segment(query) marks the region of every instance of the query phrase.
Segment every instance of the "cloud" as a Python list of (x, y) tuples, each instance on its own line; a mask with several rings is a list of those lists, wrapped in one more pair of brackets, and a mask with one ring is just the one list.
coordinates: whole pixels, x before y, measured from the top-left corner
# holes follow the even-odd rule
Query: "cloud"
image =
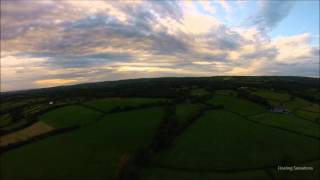
[(255, 25), (257, 25), (260, 30), (264, 31), (268, 31), (272, 29), (278, 25), (285, 17), (289, 15), (290, 12), (294, 5), (294, 1), (274, 1), (270, 0), (272, 1), (261, 1), (261, 6), (259, 11), (253, 16), (249, 17), (250, 22), (251, 22)]
[(230, 12), (231, 11), (231, 7), (230, 6), (226, 0), (221, 0), (217, 1), (214, 1), (221, 6), (222, 8), (223, 6), (223, 8), (226, 12)]
[(46, 79), (44, 80), (39, 80), (35, 81), (36, 84), (40, 86), (38, 87), (47, 87), (58, 86), (72, 84), (79, 82), (77, 80), (69, 79)]
[[(319, 55), (319, 47), (310, 45), (310, 37), (309, 33), (284, 36), (272, 39), (268, 36), (267, 31), (262, 31), (258, 28), (273, 28), (286, 16), (285, 12), (271, 14), (272, 11), (277, 12), (290, 5), (286, 3), (280, 5), (273, 10), (274, 2), (263, 2), (261, 9), (257, 15), (251, 18), (257, 26), (249, 27), (235, 27), (227, 25), (212, 16), (199, 11), (193, 2), (185, 1), (127, 1), (120, 3), (113, 1), (70, 1), (58, 3), (51, 1), (13, 1), (1, 1), (1, 9), (4, 13), (1, 20), (1, 90), (9, 90), (108, 80), (145, 77), (172, 76), (201, 76), (224, 75), (250, 75), (297, 74), (311, 76), (316, 76), (317, 66), (313, 65)], [(226, 11), (230, 11), (234, 8), (228, 8), (228, 2), (224, 2)]]
[(309, 45), (310, 38), (310, 34), (305, 33), (299, 35), (291, 36), (279, 37), (275, 39), (272, 43), (272, 45), (278, 49), (279, 53), (276, 59), (277, 62), (286, 64), (301, 63), (306, 63), (306, 61), (311, 60), (315, 60), (316, 58), (315, 57), (316, 53), (314, 53), (315, 49), (315, 48)]

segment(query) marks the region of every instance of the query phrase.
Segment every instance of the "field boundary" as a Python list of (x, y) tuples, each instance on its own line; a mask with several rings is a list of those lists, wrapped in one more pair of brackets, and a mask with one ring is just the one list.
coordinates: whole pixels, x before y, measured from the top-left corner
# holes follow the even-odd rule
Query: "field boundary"
[(80, 126), (74, 126), (70, 127), (57, 129), (55, 129), (46, 133), (35, 136), (23, 141), (21, 141), (14, 143), (9, 144), (5, 146), (1, 146), (0, 149), (0, 151), (1, 153), (18, 148), (22, 146), (36, 142), (44, 139), (48, 137), (54, 136), (54, 135), (67, 133), (80, 128)]
[(305, 136), (306, 137), (315, 139), (320, 140), (320, 137), (316, 137), (311, 135), (309, 135), (296, 131), (288, 129), (273, 125), (267, 124), (253, 120), (244, 115), (238, 113), (228, 109), (224, 108), (225, 111), (235, 114), (241, 117), (245, 120), (253, 123), (262, 125), (268, 127), (275, 129), (278, 129), (279, 130), (288, 132), (302, 136)]

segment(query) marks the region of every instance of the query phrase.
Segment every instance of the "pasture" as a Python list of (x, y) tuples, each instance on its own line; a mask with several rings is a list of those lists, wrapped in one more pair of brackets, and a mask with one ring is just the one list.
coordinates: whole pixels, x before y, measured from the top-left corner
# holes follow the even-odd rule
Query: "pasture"
[(96, 120), (96, 118), (102, 114), (98, 112), (88, 108), (77, 105), (70, 105), (72, 106), (67, 106), (55, 109), (48, 112), (38, 117), (39, 120), (46, 123), (51, 126), (57, 128), (63, 128), (72, 126), (77, 125), (84, 125)]
[(21, 130), (2, 136), (0, 136), (0, 146), (4, 146), (9, 144), (18, 142), (26, 140), (35, 136), (39, 135), (52, 131), (54, 128), (43, 122), (37, 122), (30, 126)]
[(208, 171), (208, 172), (199, 171), (175, 170), (163, 168), (145, 168), (142, 175), (141, 180), (213, 180), (217, 179), (222, 180), (237, 180), (241, 179), (256, 180), (272, 180), (264, 170), (256, 170), (240, 172), (234, 172), (230, 173), (226, 172), (212, 172)]
[(199, 104), (195, 104), (185, 103), (183, 104), (178, 104), (176, 107), (176, 114), (178, 121), (182, 123), (184, 122), (194, 115), (202, 108), (203, 108), (203, 105)]
[(262, 114), (250, 117), (249, 118), (258, 122), (285, 129), (291, 130), (298, 133), (320, 138), (320, 125), (318, 125), (309, 121), (307, 121), (303, 119), (298, 118), (295, 116), (289, 114), (271, 113), (264, 113), (266, 114)]
[(113, 114), (107, 116), (101, 121), (72, 132), (54, 136), (22, 147), (2, 154), (1, 161), (1, 174), (3, 180), (40, 179), (52, 180), (61, 179), (114, 179), (118, 162), (125, 153), (131, 155), (138, 150), (148, 145), (151, 140), (163, 113), (161, 108), (149, 108), (147, 109)]
[(214, 171), (227, 170), (244, 170), (254, 168), (274, 166), (283, 160), (293, 162), (307, 161), (313, 158), (319, 158), (319, 140), (313, 139), (254, 123), (246, 120), (234, 114), (221, 110), (208, 111), (205, 116), (199, 119), (180, 136), (176, 138), (173, 147), (156, 156), (153, 162), (155, 167), (181, 168), (190, 169), (190, 171), (197, 171), (210, 170)]
[(242, 115), (250, 115), (264, 112), (268, 111), (265, 108), (259, 105), (247, 100), (241, 99), (237, 97), (223, 95), (215, 94), (208, 102), (208, 103), (219, 104), (223, 105), (226, 109), (233, 111)]
[[(30, 138), (51, 131), (66, 128), (43, 137), (1, 152), (0, 167), (1, 180), (59, 180), (70, 179), (117, 180), (118, 175), (129, 173), (129, 178), (120, 180), (131, 180), (136, 176), (142, 180), (198, 180), (231, 179), (274, 180), (297, 179), (316, 180), (319, 176), (320, 129), (319, 118), (320, 110), (316, 100), (318, 96), (313, 82), (305, 90), (299, 88), (308, 81), (301, 78), (302, 84), (297, 84), (298, 79), (290, 77), (285, 81), (276, 80), (281, 77), (211, 77), (202, 82), (197, 79), (169, 78), (133, 80), (114, 82), (80, 85), (78, 89), (72, 86), (54, 90), (40, 90), (24, 96), (9, 95), (1, 108), (0, 132), (4, 134), (12, 133), (1, 137), (0, 145), (5, 145)], [(313, 166), (315, 171), (287, 172), (279, 172), (276, 168), (279, 164)], [(281, 106), (288, 109), (288, 113), (272, 112), (265, 100), (273, 106)], [(22, 116), (17, 118), (15, 112), (20, 112)]]
[(84, 104), (107, 112), (116, 107), (134, 106), (138, 106), (143, 105), (157, 103), (165, 101), (162, 99), (144, 98), (108, 98), (104, 99), (94, 100), (84, 103)]

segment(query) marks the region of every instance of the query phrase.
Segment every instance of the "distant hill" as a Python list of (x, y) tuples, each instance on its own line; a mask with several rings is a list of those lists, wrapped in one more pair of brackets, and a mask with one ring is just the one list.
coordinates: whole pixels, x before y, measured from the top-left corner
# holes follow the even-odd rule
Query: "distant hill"
[(171, 97), (173, 94), (172, 88), (195, 86), (199, 86), (214, 89), (223, 89), (236, 88), (243, 86), (265, 88), (271, 88), (289, 91), (297, 91), (301, 92), (301, 90), (311, 89), (318, 90), (320, 83), (319, 78), (287, 76), (215, 76), (213, 77), (173, 77), (151, 78), (132, 79), (124, 80), (99, 82), (55, 87), (7, 92), (1, 92), (1, 98), (3, 99), (17, 97), (43, 96), (56, 97), (83, 96), (125, 96), (160, 97)]

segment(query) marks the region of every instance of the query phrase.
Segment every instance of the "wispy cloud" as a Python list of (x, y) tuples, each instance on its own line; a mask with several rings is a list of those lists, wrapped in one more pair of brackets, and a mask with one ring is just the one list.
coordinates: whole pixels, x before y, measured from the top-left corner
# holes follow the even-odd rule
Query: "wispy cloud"
[(259, 29), (265, 31), (269, 31), (273, 29), (275, 27), (287, 16), (288, 16), (295, 3), (295, 1), (275, 1), (272, 0), (268, 1), (260, 1), (260, 8), (254, 16), (249, 17), (249, 21), (255, 25), (257, 25)]

